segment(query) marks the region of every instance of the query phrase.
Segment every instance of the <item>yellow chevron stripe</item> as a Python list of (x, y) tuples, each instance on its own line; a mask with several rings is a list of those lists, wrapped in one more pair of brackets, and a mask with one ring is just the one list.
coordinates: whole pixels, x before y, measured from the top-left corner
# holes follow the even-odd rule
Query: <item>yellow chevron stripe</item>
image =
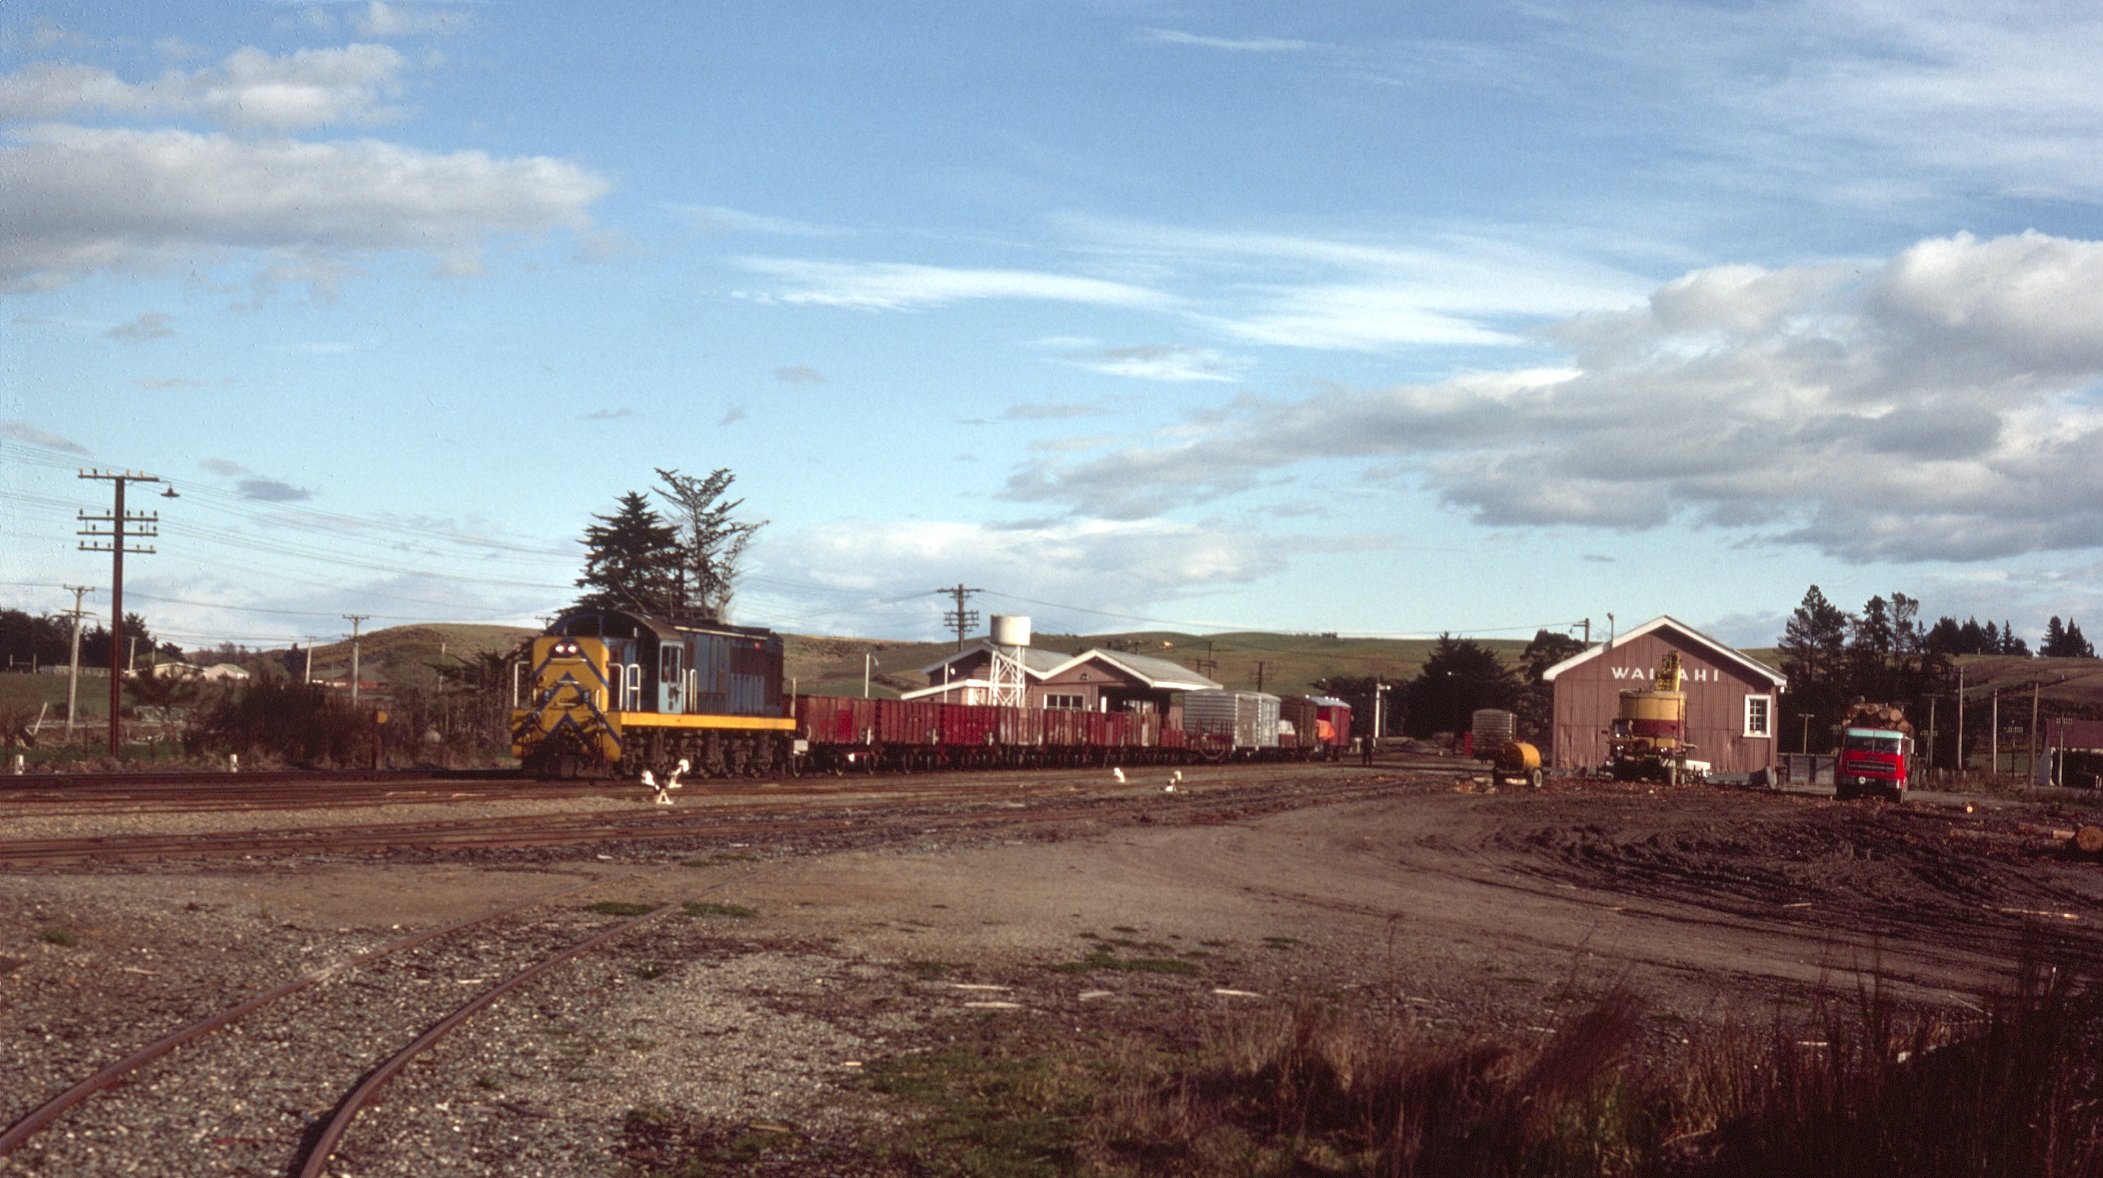
[(608, 718), (621, 728), (701, 729), (793, 732), (796, 726), (794, 718), (751, 717), (701, 714), (673, 714), (630, 712), (608, 713)]

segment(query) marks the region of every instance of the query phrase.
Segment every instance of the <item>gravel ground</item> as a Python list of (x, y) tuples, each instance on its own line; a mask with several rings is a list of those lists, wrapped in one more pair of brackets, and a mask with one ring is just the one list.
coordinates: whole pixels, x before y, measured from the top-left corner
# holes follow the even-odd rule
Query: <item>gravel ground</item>
[[(1909, 1001), (1961, 1009), (2001, 978), (2018, 946), (2043, 942), (2085, 961), (2103, 961), (2103, 870), (2019, 842), (1952, 836), (1986, 817), (1711, 790), (1656, 796), (1609, 789), (1486, 796), (1439, 782), (1373, 801), (1195, 821), (1103, 822), (823, 851), (797, 843), (561, 853), (529, 868), (483, 858), (409, 862), (298, 860), (124, 868), (0, 877), (1, 1124), (112, 1058), (224, 1006), (402, 935), (566, 884), (602, 878), (600, 888), (414, 958), (338, 975), (282, 1009), (158, 1062), (155, 1073), (0, 1159), (0, 1174), (282, 1174), (285, 1146), (368, 1066), (512, 964), (617, 919), (586, 910), (592, 899), (715, 905), (653, 922), (507, 997), (409, 1070), (349, 1132), (332, 1174), (624, 1175), (664, 1162), (664, 1143), (779, 1134), (805, 1172), (881, 1172), (868, 1146), (909, 1112), (863, 1080), (872, 1064), (992, 1028), (1068, 1034), (1173, 1025), (1311, 994), (1396, 1005), (1428, 1023), (1487, 1033), (1540, 1034), (1610, 984), (1631, 984), (1651, 1003), (1662, 1044), (1692, 1023), (1759, 1017), (1875, 965)], [(1090, 955), (1184, 960), (1189, 976), (1091, 969)], [(325, 813), (330, 822), (402, 821), (377, 809)], [(229, 814), (149, 817), (226, 827)]]

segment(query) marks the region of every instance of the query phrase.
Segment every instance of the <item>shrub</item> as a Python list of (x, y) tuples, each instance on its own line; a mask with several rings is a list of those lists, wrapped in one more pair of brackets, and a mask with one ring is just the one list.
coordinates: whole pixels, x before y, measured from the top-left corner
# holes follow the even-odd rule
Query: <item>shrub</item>
[(269, 759), (302, 766), (340, 766), (355, 763), (369, 744), (369, 726), (344, 702), (319, 685), (261, 680), (223, 696), (192, 728), (187, 739), (191, 752), (236, 753), (248, 758)]

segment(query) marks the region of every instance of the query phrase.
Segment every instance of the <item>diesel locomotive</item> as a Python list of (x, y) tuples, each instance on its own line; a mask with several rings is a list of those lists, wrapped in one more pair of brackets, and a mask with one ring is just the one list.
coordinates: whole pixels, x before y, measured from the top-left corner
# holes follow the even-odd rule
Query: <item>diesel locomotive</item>
[(685, 759), (692, 773), (709, 776), (767, 775), (791, 768), (793, 720), (782, 692), (783, 651), (780, 636), (763, 629), (669, 619), (640, 611), (582, 606), (560, 614), (530, 646), (530, 687), (511, 721), (512, 750), (528, 772), (547, 777), (606, 771), (636, 777), (645, 769), (666, 770)]

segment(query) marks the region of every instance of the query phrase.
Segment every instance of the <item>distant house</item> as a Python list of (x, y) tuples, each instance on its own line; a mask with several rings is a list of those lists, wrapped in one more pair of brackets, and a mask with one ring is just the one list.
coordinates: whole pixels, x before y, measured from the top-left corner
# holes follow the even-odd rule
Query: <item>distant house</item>
[(205, 666), (184, 662), (162, 662), (146, 668), (144, 673), (153, 677), (220, 682), (245, 681), (250, 678), (250, 672), (236, 664), (222, 663)]
[(1787, 681), (1779, 672), (1669, 616), (1661, 616), (1547, 669), (1542, 675), (1554, 687), (1553, 730), (1549, 755), (1555, 768), (1576, 770), (1603, 765), (1609, 732), (1618, 712), (1621, 689), (1650, 687), (1666, 653), (1677, 651), (1686, 680), (1688, 740), (1695, 746), (1692, 758), (1708, 763), (1716, 774), (1745, 774), (1774, 770), (1779, 761), (1778, 738), (1781, 700)]
[[(1172, 661), (1156, 657), (1094, 649), (1072, 655), (1029, 647), (1019, 649), (1026, 706), (1103, 712), (1132, 711), (1168, 712), (1173, 696), (1182, 692), (1217, 689), (1222, 685)], [(930, 686), (903, 694), (904, 699), (931, 699), (960, 703), (988, 703), (994, 698), (994, 657), (1002, 649), (983, 639), (921, 669), (928, 677)]]

